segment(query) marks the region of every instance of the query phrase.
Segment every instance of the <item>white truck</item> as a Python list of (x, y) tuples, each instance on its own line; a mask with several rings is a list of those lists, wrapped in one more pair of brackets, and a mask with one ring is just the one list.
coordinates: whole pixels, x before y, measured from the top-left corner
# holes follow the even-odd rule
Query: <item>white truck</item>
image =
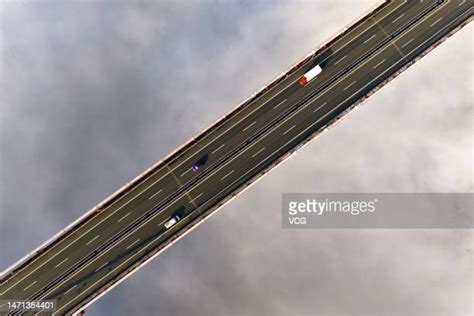
[(322, 72), (322, 68), (318, 65), (315, 66), (308, 71), (298, 80), (301, 85), (304, 86)]

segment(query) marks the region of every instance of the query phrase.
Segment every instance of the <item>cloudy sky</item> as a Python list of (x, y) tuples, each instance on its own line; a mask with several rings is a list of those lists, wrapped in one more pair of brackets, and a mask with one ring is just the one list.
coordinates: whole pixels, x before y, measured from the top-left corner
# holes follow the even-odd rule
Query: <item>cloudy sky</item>
[[(82, 1), (1, 1), (0, 10), (0, 271), (6, 268), (160, 158), (191, 137), (379, 1), (360, 0), (230, 1)], [(197, 229), (116, 288), (86, 311), (91, 315), (472, 315), (473, 281), (473, 230), (282, 230), (281, 225), (281, 192), (473, 192), (473, 28), (470, 24), (374, 95), (362, 107), (268, 175)]]

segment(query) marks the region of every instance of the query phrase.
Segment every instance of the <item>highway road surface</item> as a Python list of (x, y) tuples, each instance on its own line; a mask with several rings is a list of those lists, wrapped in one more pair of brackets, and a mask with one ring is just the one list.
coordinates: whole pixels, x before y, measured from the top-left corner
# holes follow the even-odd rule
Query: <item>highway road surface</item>
[[(46, 252), (24, 267), (6, 278), (0, 286), (0, 298), (19, 300), (56, 300), (57, 306), (52, 315), (60, 315), (79, 311), (105, 289), (136, 267), (153, 253), (187, 230), (198, 219), (213, 211), (236, 192), (258, 177), (292, 151), (346, 112), (352, 106), (464, 22), (472, 18), (472, 2), (468, 1), (395, 1), (384, 4), (380, 9), (310, 58), (298, 69), (194, 143), (104, 210), (66, 236)], [(303, 87), (298, 81), (302, 74), (318, 64), (324, 71)], [(168, 230), (163, 225), (172, 217), (177, 215), (182, 219)], [(206, 160), (206, 164), (196, 171), (190, 169), (200, 159)], [(17, 311), (9, 314), (34, 314)], [(52, 312), (38, 312), (41, 316)]]

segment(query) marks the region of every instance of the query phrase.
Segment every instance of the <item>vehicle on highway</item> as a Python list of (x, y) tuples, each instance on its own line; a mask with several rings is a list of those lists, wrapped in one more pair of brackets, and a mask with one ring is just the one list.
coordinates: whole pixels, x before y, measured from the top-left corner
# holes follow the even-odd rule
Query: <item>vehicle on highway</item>
[(174, 225), (180, 220), (180, 216), (178, 215), (176, 215), (174, 216), (167, 221), (164, 225), (166, 229), (168, 229)]
[(316, 65), (316, 66), (312, 68), (308, 71), (298, 80), (301, 85), (304, 86), (322, 72), (322, 69), (320, 65)]
[(203, 156), (191, 167), (192, 171), (196, 171), (198, 170), (206, 164), (209, 157), (209, 155), (207, 154)]

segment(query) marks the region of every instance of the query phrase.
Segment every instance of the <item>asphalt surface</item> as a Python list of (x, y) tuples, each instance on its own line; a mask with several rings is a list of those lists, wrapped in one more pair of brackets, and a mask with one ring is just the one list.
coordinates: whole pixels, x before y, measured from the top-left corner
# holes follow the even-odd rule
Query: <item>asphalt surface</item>
[[(31, 300), (56, 299), (58, 306), (54, 316), (74, 311), (111, 280), (176, 234), (183, 232), (188, 224), (224, 199), (254, 176), (327, 124), (408, 62), (431, 46), (472, 14), (471, 1), (393, 1), (371, 18), (364, 21), (298, 70), (188, 149), (105, 210), (57, 244), (50, 250), (0, 285), (0, 299)], [(297, 81), (300, 76), (317, 64), (322, 66), (323, 72), (305, 86), (301, 86)], [(163, 226), (173, 215), (179, 215), (182, 219), (168, 230)], [(196, 172), (191, 170), (192, 164), (204, 157), (207, 163)]]

